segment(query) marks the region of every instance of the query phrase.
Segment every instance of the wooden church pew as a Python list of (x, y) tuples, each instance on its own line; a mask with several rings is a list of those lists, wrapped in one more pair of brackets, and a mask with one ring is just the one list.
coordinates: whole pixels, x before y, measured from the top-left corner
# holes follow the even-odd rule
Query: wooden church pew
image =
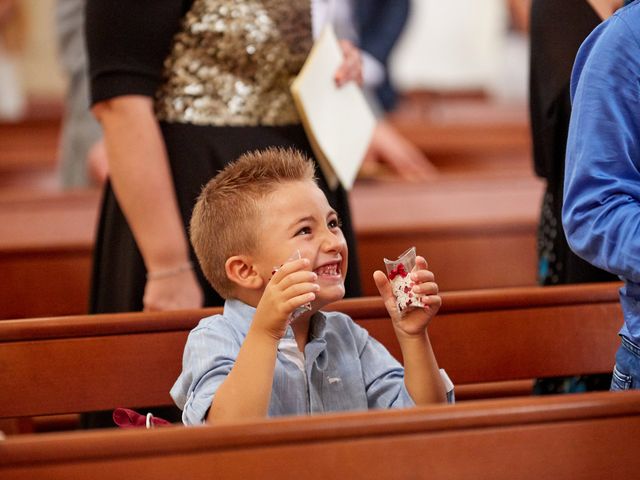
[(463, 404), (399, 410), (251, 421), (200, 427), (170, 427), (148, 430), (73, 432), (15, 437), (0, 442), (0, 477), (6, 480), (41, 478), (58, 479), (93, 479), (131, 478), (156, 480), (177, 478), (204, 479), (323, 479), (332, 478), (367, 479), (376, 478), (413, 479), (513, 479), (566, 478), (586, 480), (608, 478), (635, 478), (640, 467), (640, 457), (637, 453), (637, 433), (640, 429), (640, 390), (621, 393), (605, 392), (572, 395), (470, 402)]
[(499, 101), (483, 96), (461, 96), (456, 98), (413, 92), (404, 96), (398, 106), (389, 116), (389, 120), (400, 133), (424, 152), (432, 163), (442, 172), (447, 174), (469, 172), (477, 176), (504, 174), (514, 175), (531, 173), (531, 133), (529, 123), (528, 103), (521, 101)]
[[(188, 333), (202, 317), (220, 310), (212, 309), (176, 312), (138, 313), (0, 321), (0, 418), (7, 418), (82, 412), (116, 408), (172, 404), (168, 392), (180, 372), (183, 348)], [(539, 287), (444, 293), (442, 310), (429, 327), (430, 336), (440, 366), (446, 369), (458, 389), (474, 389), (474, 383), (524, 381), (539, 377), (611, 372), (618, 343), (617, 332), (622, 323), (622, 315), (617, 296), (618, 283), (543, 288)], [(338, 302), (331, 308), (348, 314), (388, 348), (400, 360), (400, 354), (391, 324), (379, 298), (365, 298)]]
[(77, 314), (86, 313), (87, 309), (94, 231), (96, 227), (97, 207), (100, 195), (98, 191), (79, 191), (56, 194), (1, 195), (0, 200), (0, 272), (0, 319)]
[[(536, 226), (541, 184), (534, 179), (506, 180), (474, 180), (470, 179), (422, 185), (377, 183), (358, 185), (351, 194), (351, 199), (364, 295), (378, 295), (371, 277), (373, 271), (383, 267), (383, 257), (393, 258), (413, 244), (428, 259), (442, 291), (532, 285), (536, 282)], [(100, 193), (95, 190), (54, 194), (0, 195), (0, 272), (0, 319), (66, 315), (86, 313), (93, 243)]]
[(357, 237), (357, 244), (364, 295), (378, 295), (371, 276), (374, 270), (384, 268), (383, 258), (395, 258), (412, 245), (427, 259), (442, 291), (535, 285), (537, 276), (536, 235), (542, 189), (542, 183), (534, 178), (478, 179), (467, 178), (463, 180), (444, 180), (424, 185), (402, 183), (361, 185), (351, 193), (351, 205)]
[(4, 193), (10, 191), (18, 191), (27, 189), (33, 191), (53, 191), (59, 189), (56, 168), (63, 111), (63, 105), (59, 99), (31, 98), (28, 102), (24, 117), (14, 121), (0, 120), (0, 190)]

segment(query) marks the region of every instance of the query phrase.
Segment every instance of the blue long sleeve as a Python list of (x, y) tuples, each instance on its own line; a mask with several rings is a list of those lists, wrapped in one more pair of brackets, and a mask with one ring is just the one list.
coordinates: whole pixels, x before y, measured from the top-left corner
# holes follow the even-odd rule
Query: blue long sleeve
[(595, 265), (637, 283), (640, 279), (640, 49), (637, 26), (632, 30), (625, 19), (613, 16), (608, 25), (602, 25), (588, 38), (579, 51), (574, 68), (572, 82), (573, 106), (567, 147), (563, 220), (570, 246), (579, 255)]
[(581, 46), (574, 66), (571, 85), (573, 105), (568, 137), (564, 188), (563, 223), (570, 247), (580, 256), (591, 263), (620, 276), (627, 283), (621, 291), (621, 301), (625, 316), (625, 324), (621, 333), (640, 340), (640, 3), (637, 2), (621, 10), (595, 30)]

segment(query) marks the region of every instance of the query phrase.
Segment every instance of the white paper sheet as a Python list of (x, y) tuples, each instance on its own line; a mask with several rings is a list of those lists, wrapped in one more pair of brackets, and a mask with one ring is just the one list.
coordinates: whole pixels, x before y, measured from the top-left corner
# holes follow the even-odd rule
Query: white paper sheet
[(372, 137), (376, 120), (359, 86), (352, 81), (338, 89), (334, 80), (335, 73), (343, 61), (343, 53), (331, 25), (327, 25), (321, 33), (300, 73), (291, 86), (291, 90), (306, 131), (318, 160), (331, 188), (336, 188), (339, 181), (347, 191), (352, 187)]

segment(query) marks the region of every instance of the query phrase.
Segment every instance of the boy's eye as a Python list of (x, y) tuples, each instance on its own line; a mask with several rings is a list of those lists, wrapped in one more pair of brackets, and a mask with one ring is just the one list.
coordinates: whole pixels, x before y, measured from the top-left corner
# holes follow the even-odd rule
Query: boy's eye
[(302, 228), (296, 232), (295, 236), (303, 235), (307, 235), (311, 234), (311, 228), (309, 227), (304, 227)]
[(341, 228), (342, 226), (342, 222), (337, 218), (330, 220), (328, 223), (329, 228), (332, 229)]

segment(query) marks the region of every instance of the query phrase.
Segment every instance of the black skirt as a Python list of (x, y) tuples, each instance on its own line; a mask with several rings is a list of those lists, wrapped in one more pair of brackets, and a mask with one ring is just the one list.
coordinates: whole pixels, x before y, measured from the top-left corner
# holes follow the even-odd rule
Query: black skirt
[[(193, 207), (202, 187), (224, 167), (245, 152), (270, 147), (294, 147), (314, 159), (312, 150), (302, 127), (298, 125), (279, 127), (218, 127), (160, 123), (170, 161), (174, 184), (185, 231), (188, 225)], [(146, 269), (130, 229), (108, 182), (105, 189), (95, 248), (89, 313), (105, 313), (143, 310), (142, 300), (146, 281)], [(358, 297), (361, 293), (357, 253), (348, 202), (348, 194), (340, 187), (334, 191), (329, 189), (318, 167), (319, 185), (342, 220), (344, 234), (349, 248), (349, 264), (345, 287), (347, 297)], [(205, 296), (205, 306), (218, 306), (223, 304), (223, 300), (210, 286), (200, 270), (192, 248), (190, 253)]]

